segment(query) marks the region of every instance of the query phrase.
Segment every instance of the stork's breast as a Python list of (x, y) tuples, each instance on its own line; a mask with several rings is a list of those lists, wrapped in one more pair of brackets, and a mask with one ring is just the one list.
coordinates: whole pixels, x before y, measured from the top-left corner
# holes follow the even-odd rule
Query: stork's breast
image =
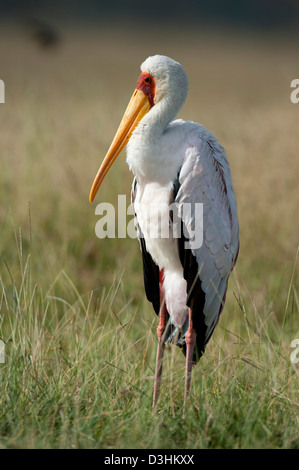
[(177, 241), (174, 237), (170, 220), (169, 207), (172, 185), (162, 186), (156, 183), (150, 183), (143, 186), (139, 186), (134, 205), (135, 210), (141, 232), (144, 237), (147, 250), (151, 255), (153, 259), (160, 268), (176, 270), (181, 268), (177, 245)]

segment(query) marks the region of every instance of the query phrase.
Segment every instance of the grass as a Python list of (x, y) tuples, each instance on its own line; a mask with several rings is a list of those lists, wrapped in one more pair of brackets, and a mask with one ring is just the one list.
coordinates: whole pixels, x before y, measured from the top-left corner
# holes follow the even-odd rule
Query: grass
[[(0, 448), (298, 448), (298, 366), (290, 362), (291, 340), (299, 337), (297, 276), (298, 208), (298, 109), (289, 99), (291, 80), (296, 77), (296, 50), (293, 42), (259, 36), (239, 36), (237, 42), (229, 33), (187, 32), (168, 31), (167, 39), (159, 29), (152, 43), (141, 44), (136, 31), (126, 32), (103, 28), (99, 31), (65, 31), (65, 40), (56, 51), (42, 51), (16, 31), (2, 30), (0, 77), (6, 84), (6, 103), (0, 106), (1, 197), (0, 218), (1, 231), (0, 260), (0, 337), (5, 343), (6, 363), (0, 365)], [(97, 239), (94, 233), (97, 217), (88, 202), (88, 193), (97, 167), (113, 135), (136, 80), (139, 63), (154, 52), (166, 53), (184, 63), (190, 79), (190, 97), (179, 116), (201, 122), (216, 134), (228, 150), (237, 198), (240, 223), (241, 250), (239, 260), (230, 282), (225, 310), (203, 357), (193, 372), (190, 405), (183, 420), (184, 358), (179, 348), (170, 347), (166, 352), (161, 394), (157, 411), (151, 409), (157, 320), (144, 296), (139, 244), (130, 239)], [(121, 156), (103, 184), (98, 200), (116, 203), (118, 194), (130, 194), (131, 176)]]

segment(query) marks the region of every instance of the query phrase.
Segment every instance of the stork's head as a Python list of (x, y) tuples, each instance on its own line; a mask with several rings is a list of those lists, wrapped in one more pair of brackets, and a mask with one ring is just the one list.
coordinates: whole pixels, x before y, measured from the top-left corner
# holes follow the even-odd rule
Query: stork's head
[(164, 100), (174, 103), (179, 110), (183, 104), (187, 96), (188, 90), (188, 79), (184, 69), (181, 64), (166, 56), (160, 55), (155, 55), (147, 58), (141, 65), (141, 73), (139, 80), (144, 75), (148, 75), (153, 84), (154, 94), (154, 104)]
[(182, 106), (187, 96), (188, 90), (188, 79), (186, 74), (182, 65), (168, 57), (160, 55), (156, 55), (147, 58), (141, 65), (141, 73), (138, 79), (136, 87), (121, 122), (116, 134), (96, 176), (90, 194), (90, 202), (92, 202), (100, 186), (108, 171), (117, 157), (128, 142), (134, 130), (143, 117), (149, 112), (152, 107), (164, 104), (173, 118)]

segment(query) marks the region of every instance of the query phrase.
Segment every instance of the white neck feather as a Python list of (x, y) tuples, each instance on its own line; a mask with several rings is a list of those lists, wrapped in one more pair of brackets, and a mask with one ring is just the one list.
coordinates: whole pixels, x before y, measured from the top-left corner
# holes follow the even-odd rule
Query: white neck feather
[(164, 185), (172, 181), (184, 156), (184, 152), (181, 147), (185, 141), (181, 134), (182, 122), (171, 123), (183, 105), (187, 96), (188, 90), (188, 79), (182, 66), (178, 63), (164, 56), (157, 56), (150, 57), (141, 65), (141, 71), (149, 73), (155, 78), (156, 87), (155, 104), (143, 118), (133, 133), (131, 138), (127, 146), (127, 162), (132, 172), (136, 175), (140, 183), (142, 179), (145, 183), (154, 181)]
[(152, 107), (150, 111), (145, 115), (133, 133), (131, 138), (127, 146), (127, 162), (130, 169), (140, 181), (148, 182), (155, 181), (164, 185), (167, 182), (171, 182), (176, 175), (178, 167), (181, 163), (184, 153), (179, 151), (184, 140), (181, 135), (182, 121), (178, 121), (174, 124), (171, 124), (181, 106), (178, 106), (179, 102), (168, 100), (165, 98)]

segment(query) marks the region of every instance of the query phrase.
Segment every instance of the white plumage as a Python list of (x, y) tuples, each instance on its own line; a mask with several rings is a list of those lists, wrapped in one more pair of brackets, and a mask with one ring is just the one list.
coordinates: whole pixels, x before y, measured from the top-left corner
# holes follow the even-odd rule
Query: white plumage
[[(182, 326), (186, 318), (187, 285), (183, 275), (183, 268), (178, 254), (177, 240), (172, 238), (152, 238), (149, 234), (161, 232), (161, 227), (155, 229), (150, 223), (156, 223), (159, 218), (154, 212), (155, 208), (159, 213), (161, 206), (166, 207), (172, 201), (173, 181), (179, 172), (179, 182), (181, 186), (175, 201), (180, 205), (190, 203), (193, 208), (195, 203), (203, 203), (204, 218), (203, 229), (203, 244), (201, 248), (192, 250), (192, 241), (190, 247), (197, 261), (200, 272), (199, 276), (206, 298), (204, 313), (206, 322), (208, 326), (207, 337), (217, 322), (221, 303), (227, 286), (227, 282), (238, 252), (238, 225), (236, 205), (229, 166), (225, 151), (210, 132), (196, 123), (179, 120), (170, 122), (184, 103), (188, 90), (188, 79), (181, 65), (163, 56), (154, 56), (147, 59), (141, 66), (141, 71), (150, 74), (154, 77), (159, 94), (155, 105), (142, 120), (133, 133), (127, 147), (127, 162), (138, 181), (138, 188), (135, 195), (134, 206), (137, 222), (144, 237), (147, 250), (160, 269), (164, 269), (165, 280), (164, 285), (166, 307), (176, 326)], [(169, 218), (165, 213), (161, 223), (169, 223)], [(190, 221), (193, 230), (192, 220), (182, 220), (187, 227)]]
[[(202, 126), (192, 122), (173, 120), (183, 105), (188, 93), (188, 80), (183, 67), (168, 57), (157, 55), (147, 59), (141, 66), (141, 75), (137, 85), (140, 95), (146, 95), (151, 104), (142, 116), (133, 122), (134, 126), (130, 127), (127, 149), (127, 162), (135, 177), (132, 190), (132, 198), (143, 257), (145, 287), (147, 296), (160, 316), (158, 331), (158, 346), (154, 403), (158, 399), (164, 346), (165, 342), (173, 342), (183, 347), (186, 354), (186, 396), (190, 388), (191, 364), (199, 359), (217, 323), (224, 304), (229, 276), (237, 258), (239, 245), (237, 209), (226, 152), (213, 135)], [(178, 228), (168, 210), (171, 204), (175, 204), (182, 231), (181, 238), (176, 238)], [(196, 204), (202, 204), (203, 212), (202, 224), (197, 223), (200, 214), (195, 214)], [(188, 212), (183, 209), (187, 206), (192, 207)], [(136, 91), (127, 109), (135, 99)], [(198, 245), (198, 239), (202, 239), (202, 246)], [(94, 188), (99, 189), (95, 180)], [(106, 174), (106, 169), (98, 172)]]

